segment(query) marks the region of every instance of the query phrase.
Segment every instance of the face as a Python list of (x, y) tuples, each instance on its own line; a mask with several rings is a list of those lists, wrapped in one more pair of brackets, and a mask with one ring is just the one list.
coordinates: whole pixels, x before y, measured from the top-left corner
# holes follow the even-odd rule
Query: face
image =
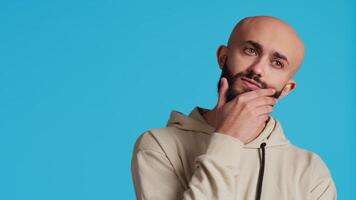
[[(251, 91), (258, 88), (252, 85), (250, 85), (248, 80), (250, 80), (254, 82), (259, 85), (259, 88), (264, 88), (262, 89), (271, 88), (267, 83), (261, 80), (260, 76), (257, 75), (254, 71), (248, 70), (240, 72), (236, 74), (233, 74), (225, 62), (222, 71), (220, 78), (225, 77), (227, 80), (229, 85), (235, 86), (237, 87), (229, 87), (226, 93), (226, 101), (228, 102), (232, 100), (237, 96), (243, 93)], [(282, 90), (277, 90), (275, 94), (271, 97), (273, 97), (278, 99), (280, 96), (282, 92)], [(219, 89), (220, 87), (220, 82), (219, 80), (218, 87)]]
[(278, 21), (266, 19), (249, 20), (241, 24), (232, 34), (227, 47), (221, 46), (218, 51), (218, 60), (222, 70), (221, 77), (227, 78), (229, 86), (226, 96), (227, 101), (230, 101), (240, 94), (250, 91), (263, 88), (272, 88), (276, 90), (274, 97), (278, 98), (286, 95), (295, 88), (296, 82), (290, 79), (294, 74), (301, 63), (304, 54), (304, 50), (300, 40), (292, 30), (286, 25)]

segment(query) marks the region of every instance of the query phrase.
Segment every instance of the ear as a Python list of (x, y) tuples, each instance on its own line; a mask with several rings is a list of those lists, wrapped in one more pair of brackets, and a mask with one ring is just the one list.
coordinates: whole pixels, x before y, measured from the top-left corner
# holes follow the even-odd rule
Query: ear
[(220, 45), (218, 49), (217, 50), (217, 59), (220, 69), (222, 69), (225, 63), (225, 61), (227, 57), (227, 47), (224, 45)]
[(289, 80), (283, 89), (279, 98), (285, 97), (286, 96), (292, 91), (296, 88), (296, 81), (292, 80)]

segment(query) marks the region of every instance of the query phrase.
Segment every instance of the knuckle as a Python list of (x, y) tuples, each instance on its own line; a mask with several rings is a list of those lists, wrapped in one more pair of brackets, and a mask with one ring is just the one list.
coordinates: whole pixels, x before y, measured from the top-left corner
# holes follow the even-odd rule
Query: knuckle
[(274, 104), (275, 100), (274, 99), (270, 97), (266, 97), (265, 99), (265, 103), (268, 104)]
[(240, 104), (241, 100), (240, 99), (241, 97), (239, 95), (238, 97), (236, 97), (234, 102), (236, 103), (234, 104)]
[(267, 120), (268, 118), (268, 116), (266, 115), (262, 115), (261, 118), (263, 121)]
[(245, 107), (247, 106), (247, 102), (243, 101), (240, 100), (240, 98), (237, 102), (237, 106), (238, 105), (244, 108)]
[(245, 96), (242, 95), (240, 96), (236, 99), (240, 102), (244, 102), (245, 100)]
[(265, 107), (264, 109), (264, 113), (266, 113), (270, 111), (270, 108), (269, 107)]
[(250, 113), (254, 116), (258, 115), (258, 112), (255, 110), (251, 110)]
[(265, 99), (267, 103), (273, 103), (274, 102), (273, 98), (269, 97), (266, 97)]
[(271, 100), (267, 97), (263, 98), (263, 100), (264, 104), (268, 104), (270, 101)]
[(234, 107), (238, 107), (241, 103), (242, 104), (240, 99), (238, 98), (237, 97), (234, 103)]
[(248, 103), (244, 103), (244, 107), (248, 110), (250, 111), (254, 109), (253, 108), (252, 104), (247, 102)]

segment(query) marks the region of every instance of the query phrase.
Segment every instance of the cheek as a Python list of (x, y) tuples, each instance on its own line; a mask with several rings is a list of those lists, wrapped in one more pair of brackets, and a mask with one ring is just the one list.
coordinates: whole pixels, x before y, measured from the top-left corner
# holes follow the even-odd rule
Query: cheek
[(246, 71), (254, 62), (254, 60), (255, 58), (251, 56), (245, 56), (238, 54), (237, 54), (230, 60), (230, 64), (234, 73), (238, 73), (244, 71)]
[(267, 80), (266, 82), (269, 88), (272, 88), (278, 90), (276, 91), (280, 91), (283, 90), (285, 86), (287, 83), (288, 82), (283, 80), (279, 80), (276, 78), (274, 79), (272, 79), (268, 82)]

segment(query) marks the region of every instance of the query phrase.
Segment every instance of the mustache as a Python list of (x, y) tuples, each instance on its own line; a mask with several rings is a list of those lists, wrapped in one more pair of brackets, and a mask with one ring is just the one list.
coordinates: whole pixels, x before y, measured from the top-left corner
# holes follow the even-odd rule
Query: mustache
[[(254, 71), (248, 70), (234, 74), (230, 71), (229, 66), (228, 68), (226, 64), (227, 58), (222, 69), (221, 75), (217, 85), (218, 94), (220, 92), (220, 88), (221, 84), (220, 79), (224, 76), (227, 80), (229, 85), (234, 85), (237, 80), (243, 78), (247, 78), (253, 80), (258, 83), (261, 87), (259, 88), (265, 89), (269, 88), (267, 83), (261, 80), (261, 79), (260, 75), (256, 74)], [(227, 101), (228, 102), (235, 98), (237, 96), (242, 94), (237, 91), (231, 88), (229, 88), (226, 95)], [(282, 92), (282, 90), (277, 90), (274, 95), (271, 96), (277, 99), (279, 98)]]
[(226, 62), (222, 70), (221, 77), (225, 77), (228, 81), (229, 86), (230, 85), (233, 85), (238, 79), (245, 78), (253, 80), (258, 83), (261, 87), (263, 89), (264, 89), (268, 88), (268, 84), (265, 82), (261, 80), (260, 75), (257, 74), (252, 71), (246, 71), (240, 72), (236, 74), (233, 74), (226, 65)]

